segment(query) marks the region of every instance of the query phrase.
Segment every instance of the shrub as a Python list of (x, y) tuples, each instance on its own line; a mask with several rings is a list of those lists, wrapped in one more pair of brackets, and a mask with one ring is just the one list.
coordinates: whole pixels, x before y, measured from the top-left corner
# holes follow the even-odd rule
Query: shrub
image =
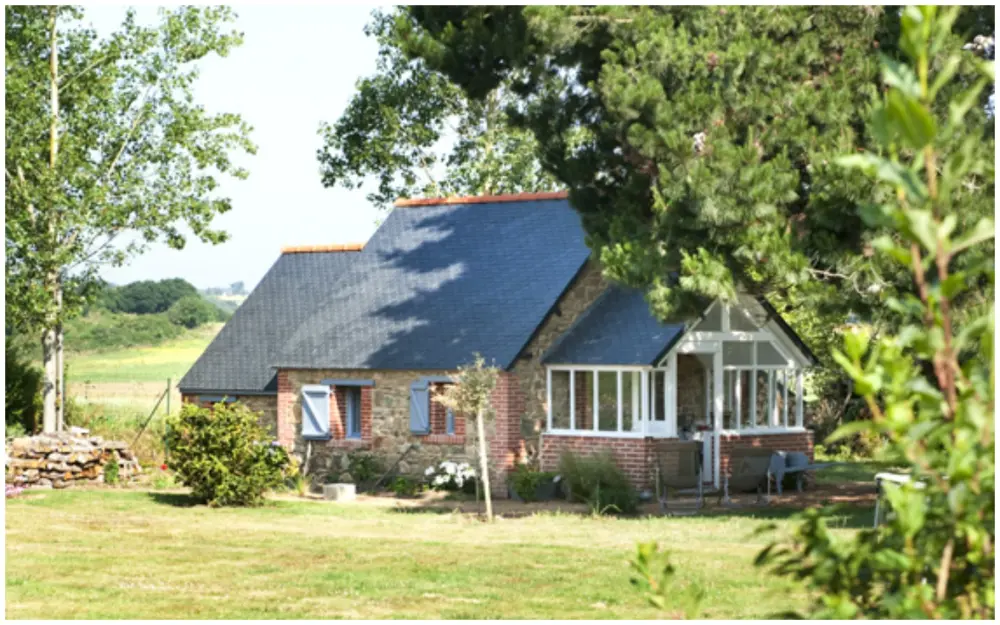
[(189, 295), (179, 300), (172, 305), (166, 313), (171, 323), (191, 329), (216, 320), (219, 314), (219, 310), (215, 305), (198, 295)]
[(432, 490), (444, 491), (475, 490), (476, 471), (466, 462), (458, 463), (450, 461), (442, 461), (437, 467), (431, 466), (424, 470), (428, 485)]
[(104, 483), (108, 485), (116, 485), (120, 482), (119, 465), (119, 458), (117, 452), (112, 452), (112, 457), (103, 465), (103, 471)]
[(397, 497), (412, 497), (418, 494), (421, 488), (421, 484), (417, 481), (411, 478), (404, 476), (400, 476), (394, 479), (390, 488)]
[(383, 469), (382, 465), (379, 459), (371, 453), (360, 451), (353, 451), (348, 453), (348, 471), (353, 478), (356, 484), (362, 484), (371, 482), (381, 477)]
[(559, 471), (561, 475), (570, 500), (587, 503), (594, 513), (603, 514), (609, 511), (625, 514), (635, 513), (638, 506), (638, 497), (633, 487), (610, 453), (606, 452), (580, 457), (567, 452), (560, 459)]
[(537, 493), (538, 487), (546, 482), (555, 478), (557, 474), (553, 472), (543, 472), (533, 470), (526, 465), (518, 465), (512, 476), (512, 486), (516, 494), (525, 502), (535, 501)]
[(145, 345), (157, 345), (182, 334), (183, 328), (172, 323), (165, 314), (135, 315), (102, 312), (83, 317), (73, 318), (65, 324), (65, 339), (66, 349), (72, 351), (103, 351), (126, 347)]
[(41, 392), (42, 370), (31, 365), (21, 352), (10, 340), (5, 340), (5, 423), (8, 437), (35, 431), (37, 418), (41, 410)]
[(192, 489), (193, 495), (213, 506), (246, 505), (260, 505), (266, 491), (283, 483), (290, 465), (288, 453), (276, 441), (272, 441), (266, 429), (259, 424), (259, 415), (238, 402), (230, 404), (219, 403), (213, 408), (204, 408), (191, 404), (185, 404), (179, 414), (169, 419), (167, 440), (171, 454), (171, 465), (181, 482)]

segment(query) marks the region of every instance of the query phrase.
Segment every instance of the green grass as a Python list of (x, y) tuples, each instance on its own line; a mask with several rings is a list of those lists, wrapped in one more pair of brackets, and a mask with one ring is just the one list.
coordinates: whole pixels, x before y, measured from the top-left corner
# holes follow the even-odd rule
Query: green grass
[[(764, 519), (744, 515), (685, 518), (595, 518), (555, 513), (483, 523), (467, 515), (377, 506), (370, 503), (340, 504), (276, 501), (261, 509), (214, 509), (190, 505), (185, 495), (124, 490), (41, 492), (6, 501), (6, 617), (11, 618), (161, 619), (166, 618), (400, 618), (643, 619), (661, 616), (630, 586), (628, 562), (638, 541), (656, 540), (669, 551), (683, 583), (697, 583), (707, 591), (703, 618), (758, 618), (804, 607), (808, 597), (798, 585), (755, 568), (751, 560), (769, 540), (752, 534)], [(787, 531), (789, 522), (778, 519), (779, 531)]]
[(182, 336), (151, 347), (133, 347), (97, 352), (67, 353), (68, 379), (73, 383), (83, 384), (92, 383), (159, 382), (171, 378), (176, 381), (189, 369), (222, 327), (222, 323), (214, 323), (185, 332)]

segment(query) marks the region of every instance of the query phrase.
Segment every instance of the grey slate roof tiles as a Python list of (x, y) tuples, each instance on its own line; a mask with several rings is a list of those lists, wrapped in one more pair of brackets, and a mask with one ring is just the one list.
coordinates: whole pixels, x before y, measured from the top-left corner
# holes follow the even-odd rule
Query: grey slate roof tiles
[(566, 200), (483, 203), (395, 209), (360, 252), (284, 254), (179, 384), (184, 391), (275, 391), (274, 367), (349, 369), (452, 369), (471, 360), (474, 351), (501, 367), (509, 366), (589, 256), (579, 218)]
[(651, 313), (641, 290), (615, 285), (607, 289), (554, 344), (542, 359), (545, 364), (617, 365), (653, 365), (684, 332), (685, 324), (661, 324)]

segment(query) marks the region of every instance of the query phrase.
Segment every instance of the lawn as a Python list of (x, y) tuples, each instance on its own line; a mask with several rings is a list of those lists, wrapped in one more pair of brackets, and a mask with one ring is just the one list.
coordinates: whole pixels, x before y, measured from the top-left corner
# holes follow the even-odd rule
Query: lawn
[[(659, 616), (630, 585), (628, 562), (638, 541), (655, 540), (671, 551), (681, 579), (701, 585), (707, 591), (703, 618), (761, 618), (806, 605), (806, 594), (794, 583), (754, 568), (751, 561), (768, 539), (752, 535), (763, 519), (745, 515), (684, 518), (594, 518), (554, 512), (484, 524), (470, 515), (398, 508), (393, 502), (341, 504), (314, 502), (274, 501), (262, 509), (214, 509), (190, 505), (185, 495), (129, 490), (41, 491), (6, 501), (6, 617), (11, 618), (161, 619), (166, 618), (518, 618), (522, 619), (651, 618)], [(789, 521), (778, 520), (780, 531), (788, 530)]]

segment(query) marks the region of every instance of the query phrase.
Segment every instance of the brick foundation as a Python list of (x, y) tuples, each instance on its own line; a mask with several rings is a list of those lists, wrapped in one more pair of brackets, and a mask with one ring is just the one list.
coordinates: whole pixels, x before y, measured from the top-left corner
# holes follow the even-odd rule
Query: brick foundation
[(563, 436), (543, 434), (541, 443), (540, 466), (543, 471), (557, 471), (562, 454), (567, 452), (582, 456), (586, 456), (607, 451), (614, 456), (619, 466), (638, 489), (648, 488), (651, 483), (651, 454), (654, 438), (618, 438), (583, 436)]
[[(653, 488), (655, 477), (654, 471), (656, 454), (680, 443), (680, 439), (640, 438), (625, 438), (543, 435), (540, 458), (541, 469), (547, 471), (558, 471), (560, 457), (567, 452), (582, 456), (609, 451), (637, 489)], [(721, 460), (721, 469), (723, 476), (729, 469), (729, 459), (733, 449), (740, 446), (748, 446), (785, 451), (799, 451), (805, 453), (813, 460), (813, 433), (807, 430), (802, 432), (749, 435), (725, 434), (720, 442)], [(709, 456), (715, 450), (710, 448)]]

